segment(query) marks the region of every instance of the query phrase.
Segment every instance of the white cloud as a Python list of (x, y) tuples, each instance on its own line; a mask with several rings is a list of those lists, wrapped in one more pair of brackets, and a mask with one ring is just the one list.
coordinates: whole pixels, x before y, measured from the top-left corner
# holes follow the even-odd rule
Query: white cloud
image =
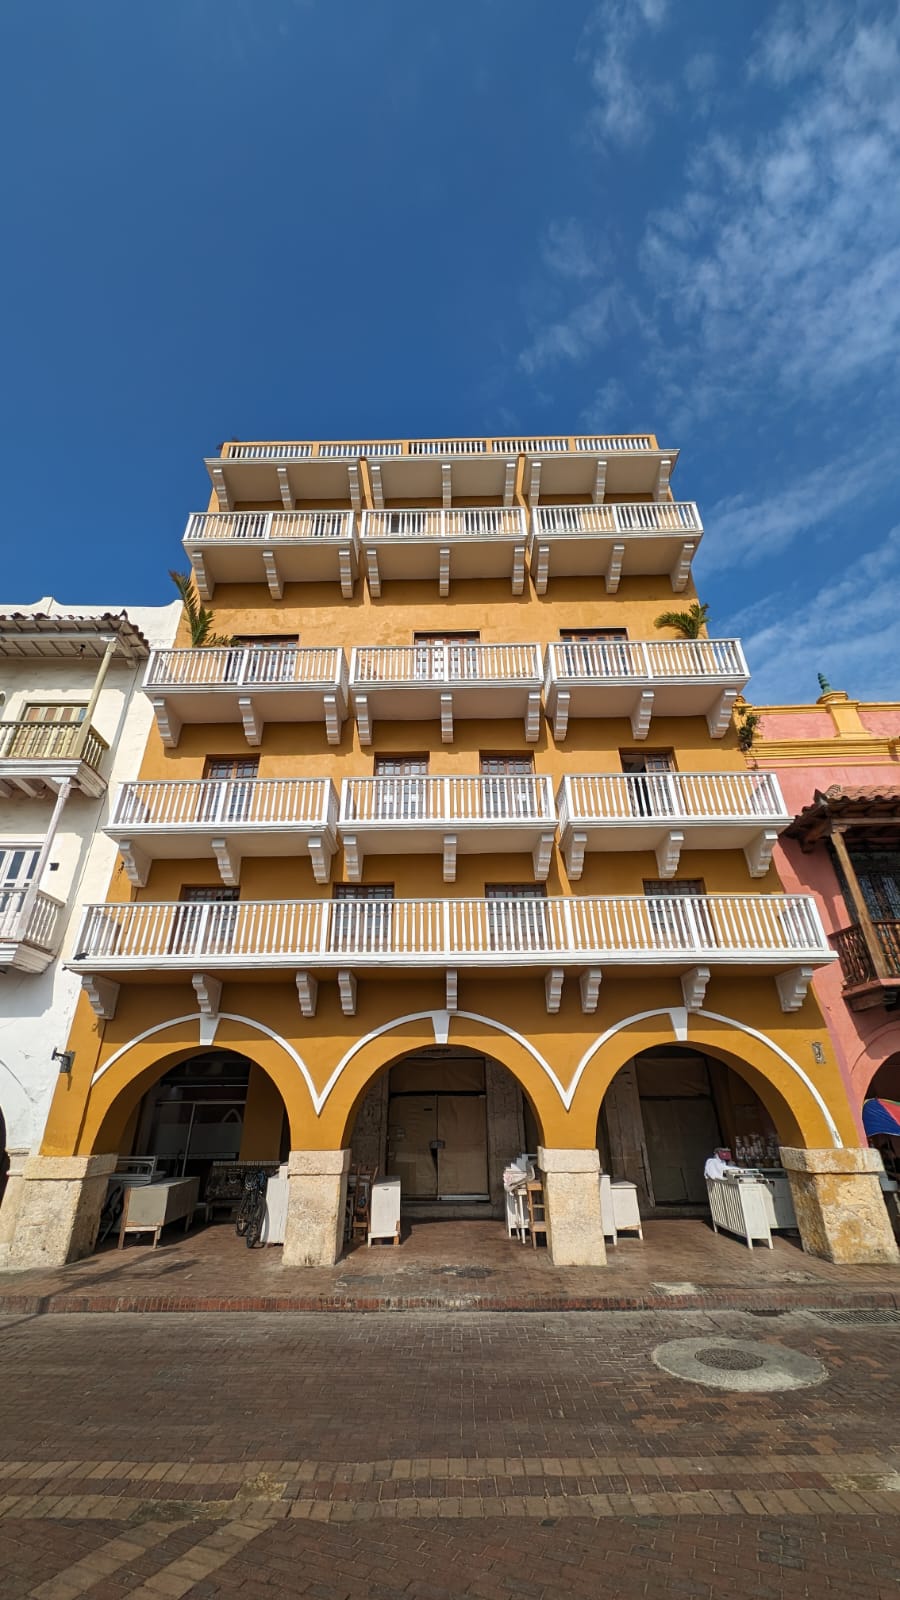
[(552, 272), (565, 279), (576, 280), (589, 279), (597, 275), (600, 262), (605, 253), (600, 247), (589, 243), (582, 223), (573, 217), (558, 221), (552, 221), (548, 226), (541, 253), (545, 264)]
[(821, 671), (833, 686), (870, 699), (900, 699), (900, 671), (898, 667), (897, 574), (900, 569), (900, 527), (893, 527), (878, 546), (859, 558), (850, 548), (843, 578), (831, 579), (809, 598), (778, 590), (728, 621), (727, 632), (743, 637), (746, 655), (753, 674), (749, 695), (756, 704), (803, 703), (817, 698), (817, 673)]
[(673, 102), (668, 85), (656, 85), (653, 97), (646, 94), (640, 68), (641, 35), (644, 29), (656, 30), (665, 22), (668, 10), (668, 0), (603, 0), (592, 14), (578, 58), (590, 62), (590, 78), (595, 100), (589, 119), (589, 131), (598, 144), (634, 145), (643, 142), (651, 131), (654, 113)]
[(621, 419), (621, 415), (627, 398), (624, 384), (615, 376), (610, 376), (597, 388), (591, 401), (582, 411), (580, 419), (581, 427), (588, 433), (613, 431), (613, 419), (617, 430)]
[(597, 292), (559, 320), (548, 324), (538, 331), (530, 344), (519, 356), (519, 366), (526, 372), (533, 375), (559, 359), (584, 360), (604, 339), (608, 331), (616, 297), (611, 289), (606, 288)]

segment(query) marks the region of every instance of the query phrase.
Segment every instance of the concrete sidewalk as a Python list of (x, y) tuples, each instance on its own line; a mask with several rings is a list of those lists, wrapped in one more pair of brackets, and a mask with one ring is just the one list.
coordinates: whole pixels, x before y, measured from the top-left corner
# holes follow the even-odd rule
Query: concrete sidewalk
[(507, 1239), (501, 1222), (417, 1222), (405, 1227), (401, 1246), (356, 1246), (332, 1269), (283, 1268), (278, 1247), (248, 1250), (228, 1223), (193, 1230), (187, 1237), (173, 1229), (157, 1250), (130, 1240), (122, 1253), (109, 1245), (87, 1260), (50, 1271), (0, 1271), (0, 1313), (260, 1311), (521, 1311), (710, 1309), (759, 1310), (801, 1307), (900, 1308), (900, 1271), (894, 1266), (836, 1266), (803, 1254), (795, 1240), (777, 1236), (772, 1252), (714, 1232), (705, 1220), (668, 1220), (645, 1222), (643, 1242), (628, 1236), (610, 1250), (607, 1268), (554, 1268), (545, 1249)]

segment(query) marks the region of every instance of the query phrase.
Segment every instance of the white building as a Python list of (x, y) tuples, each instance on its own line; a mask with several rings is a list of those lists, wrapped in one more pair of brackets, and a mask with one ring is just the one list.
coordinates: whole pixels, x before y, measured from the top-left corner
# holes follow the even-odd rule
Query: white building
[(0, 1196), (7, 1183), (7, 1202), (0, 1217), (0, 1261), (11, 1229), (17, 1175), (27, 1154), (40, 1143), (55, 1082), (68, 1063), (53, 1056), (64, 1049), (81, 986), (77, 976), (65, 970), (81, 904), (104, 896), (115, 861), (116, 845), (102, 833), (115, 785), (138, 774), (153, 711), (139, 687), (150, 649), (171, 646), (181, 613), (181, 603), (114, 611), (100, 607), (66, 607), (49, 598), (0, 612)]

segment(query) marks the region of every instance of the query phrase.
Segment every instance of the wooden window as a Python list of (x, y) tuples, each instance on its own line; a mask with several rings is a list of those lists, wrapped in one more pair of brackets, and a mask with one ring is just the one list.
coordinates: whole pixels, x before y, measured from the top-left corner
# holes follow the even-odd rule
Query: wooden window
[[(706, 893), (704, 881), (700, 879), (644, 879), (644, 894), (650, 899), (650, 924), (663, 944), (670, 947), (698, 944), (703, 947), (713, 942), (713, 932), (709, 911), (703, 903)], [(663, 901), (679, 897), (691, 897), (700, 902), (686, 914), (676, 907), (667, 908)]]
[(599, 642), (613, 640), (627, 640), (628, 635), (626, 629), (616, 628), (569, 628), (560, 630), (560, 637), (562, 641), (581, 642)]
[(203, 777), (216, 786), (204, 790), (201, 798), (202, 814), (199, 820), (243, 821), (249, 818), (252, 809), (254, 786), (258, 777), (259, 757), (224, 757), (206, 757)]
[(670, 772), (676, 770), (673, 751), (642, 751), (623, 749), (619, 753), (623, 773), (643, 773)]
[(419, 754), (406, 754), (374, 755), (374, 776), (406, 778), (427, 776), (429, 769), (429, 754), (421, 753)]
[(20, 720), (37, 723), (50, 722), (61, 722), (79, 724), (84, 720), (88, 704), (56, 703), (38, 703), (30, 702), (25, 705)]
[(363, 886), (347, 884), (334, 884), (333, 891), (332, 948), (339, 951), (358, 950), (362, 952), (377, 950), (387, 951), (391, 949), (393, 885), (384, 884)]
[(246, 757), (242, 756), (210, 756), (206, 758), (203, 777), (212, 780), (240, 780), (256, 778), (258, 774), (259, 756)]
[(236, 921), (236, 911), (214, 909), (223, 904), (231, 906), (240, 899), (239, 888), (220, 886), (182, 886), (179, 897), (179, 903), (174, 912), (169, 947), (172, 952), (196, 952), (199, 956), (212, 953), (226, 954), (231, 952)]
[(513, 776), (532, 775), (534, 771), (534, 758), (532, 752), (511, 754), (493, 753), (480, 753), (480, 773), (487, 776)]
[(478, 644), (480, 637), (478, 631), (456, 632), (414, 632), (414, 641), (416, 648), (416, 677), (421, 678), (471, 677), (477, 674), (478, 652), (470, 647)]
[(491, 949), (506, 949), (511, 952), (541, 948), (546, 945), (546, 887), (542, 884), (507, 884), (486, 884), (485, 895), (488, 902), (488, 929)]

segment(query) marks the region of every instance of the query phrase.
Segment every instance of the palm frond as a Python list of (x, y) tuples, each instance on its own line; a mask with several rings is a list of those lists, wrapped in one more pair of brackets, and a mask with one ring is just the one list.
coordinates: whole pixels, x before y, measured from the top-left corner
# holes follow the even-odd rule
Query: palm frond
[(677, 629), (684, 637), (694, 639), (699, 638), (708, 621), (708, 605), (693, 602), (687, 611), (679, 612), (665, 612), (656, 617), (654, 624), (657, 628), (667, 627)]
[(213, 633), (214, 617), (212, 611), (202, 606), (197, 595), (192, 575), (170, 569), (169, 574), (181, 598), (190, 634), (192, 647), (230, 645), (234, 642), (231, 637)]

